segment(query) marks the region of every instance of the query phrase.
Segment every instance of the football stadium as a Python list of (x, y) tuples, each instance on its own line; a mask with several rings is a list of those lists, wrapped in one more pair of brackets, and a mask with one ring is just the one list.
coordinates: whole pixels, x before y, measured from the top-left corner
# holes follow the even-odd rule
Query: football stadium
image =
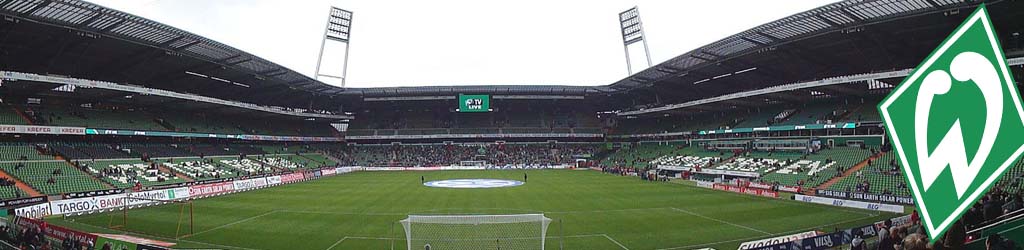
[[(79, 0), (0, 0), (0, 221), (0, 249), (436, 249), (761, 249), (1021, 249), (1024, 244), (1024, 163), (1019, 156), (1024, 133), (1015, 133), (1024, 63), (1024, 0), (848, 0), (825, 3), (748, 27), (652, 63), (638, 7), (626, 1), (617, 14), (629, 75), (593, 85), (499, 84), (346, 87), (346, 72), (300, 72), (227, 44), (129, 12)], [(324, 59), (325, 44), (343, 44), (347, 53), (355, 12), (341, 5), (308, 15), (328, 14), (318, 61)], [(992, 62), (990, 79), (964, 72), (960, 61)], [(907, 93), (927, 93), (924, 109), (903, 108)], [(950, 74), (917, 74), (933, 68), (946, 62), (955, 81), (977, 83), (950, 85)], [(930, 202), (937, 191), (957, 195), (948, 209)], [(730, 8), (715, 9), (722, 18), (743, 19)], [(934, 120), (945, 124), (937, 133), (918, 124)], [(989, 181), (962, 185), (980, 172)], [(968, 51), (945, 59), (946, 49)], [(995, 156), (1001, 165), (979, 167)]]

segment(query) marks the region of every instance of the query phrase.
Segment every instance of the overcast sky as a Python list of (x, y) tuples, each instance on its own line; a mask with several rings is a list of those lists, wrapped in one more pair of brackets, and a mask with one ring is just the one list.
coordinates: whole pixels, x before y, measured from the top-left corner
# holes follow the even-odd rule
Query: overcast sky
[[(568, 85), (606, 85), (626, 77), (628, 73), (616, 14), (633, 6), (639, 6), (652, 60), (656, 64), (709, 43), (758, 25), (833, 2), (821, 0), (792, 0), (778, 1), (744, 0), (688, 1), (643, 0), (600, 1), (586, 0), (531, 0), (509, 1), (454, 0), (436, 1), (409, 0), (90, 0), (95, 3), (151, 19), (207, 37), (259, 56), (309, 76), (313, 76), (329, 7), (333, 6), (354, 11), (347, 87), (364, 87), (447, 85), (547, 84)], [(331, 74), (339, 74), (344, 47), (329, 47), (325, 57), (337, 60), (326, 62), (322, 69)], [(633, 45), (634, 72), (646, 66), (641, 47)]]

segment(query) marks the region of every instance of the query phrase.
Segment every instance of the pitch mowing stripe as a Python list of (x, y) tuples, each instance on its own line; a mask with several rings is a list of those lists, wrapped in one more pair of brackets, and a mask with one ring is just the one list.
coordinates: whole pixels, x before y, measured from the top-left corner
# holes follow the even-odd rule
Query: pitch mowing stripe
[(673, 210), (685, 213), (703, 218), (722, 223), (749, 230), (761, 233), (767, 235), (772, 235), (772, 233), (762, 230), (751, 227), (738, 224), (718, 219), (703, 215), (688, 210), (672, 207)]

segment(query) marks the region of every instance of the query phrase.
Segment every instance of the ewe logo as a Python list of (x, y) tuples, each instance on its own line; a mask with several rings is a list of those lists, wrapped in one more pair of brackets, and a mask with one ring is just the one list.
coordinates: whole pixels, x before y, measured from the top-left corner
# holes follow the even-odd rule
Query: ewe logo
[(981, 6), (908, 77), (880, 104), (879, 109), (887, 125), (887, 132), (893, 143), (931, 239), (936, 239), (994, 184), (1002, 174), (1024, 151), (1024, 109), (985, 8)]

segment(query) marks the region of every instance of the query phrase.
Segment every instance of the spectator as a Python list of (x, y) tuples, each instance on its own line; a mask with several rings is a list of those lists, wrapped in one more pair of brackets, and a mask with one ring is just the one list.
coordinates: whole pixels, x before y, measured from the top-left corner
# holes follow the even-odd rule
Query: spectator
[(914, 233), (909, 235), (903, 239), (902, 246), (903, 244), (903, 250), (928, 250), (927, 245), (928, 242), (927, 237), (921, 234)]

